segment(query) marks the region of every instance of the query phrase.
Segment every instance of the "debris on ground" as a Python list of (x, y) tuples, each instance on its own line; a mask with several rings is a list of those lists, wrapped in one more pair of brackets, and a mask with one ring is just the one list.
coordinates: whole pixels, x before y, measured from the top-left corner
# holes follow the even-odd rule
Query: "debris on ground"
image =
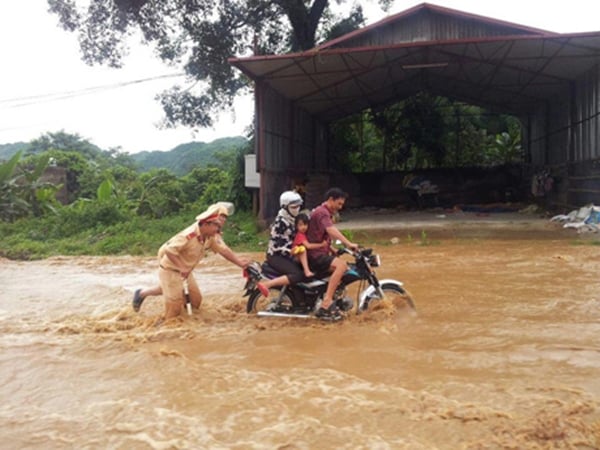
[(576, 229), (578, 233), (591, 232), (598, 232), (600, 229), (600, 207), (590, 204), (574, 210), (567, 214), (560, 214), (555, 216), (550, 219), (551, 222), (563, 223), (563, 228), (572, 228)]

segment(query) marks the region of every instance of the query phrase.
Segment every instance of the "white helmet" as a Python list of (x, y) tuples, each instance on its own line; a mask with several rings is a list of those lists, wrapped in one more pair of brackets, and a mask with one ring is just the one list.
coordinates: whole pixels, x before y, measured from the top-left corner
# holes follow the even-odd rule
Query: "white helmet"
[(300, 204), (300, 206), (303, 202), (302, 197), (297, 192), (291, 191), (286, 191), (281, 194), (280, 199), (280, 207), (285, 208), (292, 204)]

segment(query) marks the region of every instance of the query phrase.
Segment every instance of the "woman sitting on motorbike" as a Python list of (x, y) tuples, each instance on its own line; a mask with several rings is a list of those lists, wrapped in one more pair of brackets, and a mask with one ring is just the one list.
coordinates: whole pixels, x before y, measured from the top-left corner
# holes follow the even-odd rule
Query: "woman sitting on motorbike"
[(276, 278), (262, 281), (257, 283), (257, 287), (265, 297), (269, 296), (268, 289), (277, 286), (283, 286), (297, 283), (304, 279), (304, 273), (302, 267), (297, 261), (292, 254), (292, 245), (295, 234), (295, 218), (298, 214), (302, 206), (302, 197), (297, 192), (291, 191), (284, 191), (280, 197), (280, 209), (271, 227), (266, 259), (269, 265), (279, 273), (284, 274)]

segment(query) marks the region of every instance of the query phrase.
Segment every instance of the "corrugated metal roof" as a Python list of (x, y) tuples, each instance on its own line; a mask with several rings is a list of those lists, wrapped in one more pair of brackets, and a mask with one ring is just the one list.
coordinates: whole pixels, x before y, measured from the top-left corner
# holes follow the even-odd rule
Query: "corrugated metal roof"
[[(423, 90), (503, 112), (518, 114), (531, 111), (541, 102), (560, 91), (569, 83), (600, 62), (600, 32), (572, 34), (557, 34), (426, 4), (421, 5), (308, 51), (298, 53), (229, 59), (232, 64), (254, 80), (269, 84), (275, 90), (324, 122), (335, 120), (368, 108), (378, 108), (398, 101)], [(420, 33), (409, 38), (408, 34), (397, 30), (414, 29), (420, 27)], [(477, 33), (466, 32), (468, 25)]]
[[(477, 37), (494, 36), (530, 35), (545, 36), (557, 35), (557, 33), (512, 23), (425, 3), (414, 7), (384, 19), (376, 23), (327, 42), (317, 47), (320, 51), (327, 48), (342, 47), (347, 48), (364, 46), (371, 42), (387, 38), (393, 36), (394, 43), (424, 41), (446, 40), (452, 37), (461, 39)], [(381, 46), (391, 42), (380, 42)]]

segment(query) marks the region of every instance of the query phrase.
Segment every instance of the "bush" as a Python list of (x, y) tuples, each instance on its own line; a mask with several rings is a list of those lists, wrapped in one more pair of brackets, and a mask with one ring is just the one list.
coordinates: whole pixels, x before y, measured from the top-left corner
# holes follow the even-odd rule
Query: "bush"
[[(0, 256), (26, 260), (43, 258), (56, 255), (141, 255), (154, 256), (162, 244), (172, 236), (194, 222), (194, 217), (201, 211), (187, 212), (158, 219), (151, 219), (133, 215), (126, 217), (123, 212), (108, 205), (90, 205), (80, 209), (65, 208), (59, 216), (23, 219), (13, 223), (0, 222), (0, 235), (2, 239), (0, 246)], [(225, 243), (236, 251), (262, 251), (266, 249), (267, 236), (259, 233), (254, 216), (247, 212), (236, 212), (227, 222), (223, 231)]]
[(266, 250), (266, 243), (268, 239), (266, 231), (261, 233), (254, 217), (250, 212), (240, 212), (229, 218), (223, 230), (223, 237), (228, 246), (235, 249), (252, 251), (261, 250)]
[(86, 230), (107, 227), (121, 222), (127, 220), (128, 216), (127, 212), (120, 209), (116, 204), (107, 202), (89, 202), (81, 201), (68, 207), (62, 208), (56, 218), (48, 218), (50, 222), (53, 222), (50, 232), (53, 237), (66, 237), (76, 235)]

